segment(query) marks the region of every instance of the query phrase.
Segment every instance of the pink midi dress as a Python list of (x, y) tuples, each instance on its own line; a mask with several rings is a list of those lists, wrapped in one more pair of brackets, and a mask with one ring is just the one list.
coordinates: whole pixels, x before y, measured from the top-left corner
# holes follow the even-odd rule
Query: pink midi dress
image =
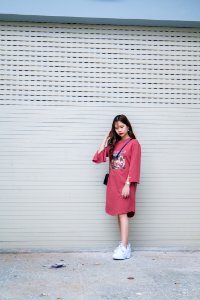
[[(109, 158), (109, 175), (108, 182), (106, 190), (106, 201), (105, 210), (107, 214), (114, 216), (126, 213), (129, 218), (133, 217), (136, 211), (136, 192), (137, 186), (140, 182), (140, 176), (141, 154), (141, 146), (137, 139), (131, 139), (130, 137), (119, 141), (115, 144), (113, 152), (114, 156), (118, 153), (126, 142), (130, 139), (131, 140), (123, 149), (116, 160), (113, 156), (112, 159)], [(99, 163), (106, 162), (106, 157), (110, 156), (108, 154), (110, 147), (108, 144), (99, 154), (97, 150), (92, 159), (93, 162), (98, 164)], [(127, 179), (128, 175), (130, 176), (129, 181), (131, 182), (130, 187), (130, 193), (128, 197), (124, 198), (122, 195), (122, 190), (124, 186)]]

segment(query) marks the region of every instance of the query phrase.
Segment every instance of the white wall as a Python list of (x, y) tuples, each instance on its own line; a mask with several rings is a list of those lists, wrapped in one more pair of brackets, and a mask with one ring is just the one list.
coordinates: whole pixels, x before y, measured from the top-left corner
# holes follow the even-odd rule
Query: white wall
[(101, 183), (109, 164), (96, 165), (91, 160), (116, 114), (123, 113), (130, 119), (137, 137), (142, 147), (141, 182), (137, 190), (136, 214), (130, 224), (130, 240), (135, 247), (159, 247), (196, 248), (200, 247), (199, 232), (199, 191), (200, 110), (199, 95), (199, 29), (179, 29), (125, 26), (69, 24), (1, 23), (1, 51), (0, 140), (0, 249), (24, 248), (77, 249), (111, 249), (119, 239), (117, 219), (105, 214), (105, 186)]

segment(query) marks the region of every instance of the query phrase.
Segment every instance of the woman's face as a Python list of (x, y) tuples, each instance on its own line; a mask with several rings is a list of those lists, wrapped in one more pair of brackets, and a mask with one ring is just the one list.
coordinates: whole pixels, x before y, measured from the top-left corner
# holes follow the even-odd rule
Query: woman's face
[(129, 127), (128, 129), (128, 126), (120, 121), (116, 121), (118, 122), (115, 122), (115, 130), (118, 135), (122, 138), (126, 135), (127, 135)]

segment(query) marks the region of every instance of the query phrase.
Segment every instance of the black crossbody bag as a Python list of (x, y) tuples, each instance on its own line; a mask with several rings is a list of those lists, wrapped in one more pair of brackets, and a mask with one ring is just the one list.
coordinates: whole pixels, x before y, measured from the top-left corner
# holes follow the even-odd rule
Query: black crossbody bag
[[(118, 157), (120, 153), (123, 149), (132, 139), (129, 140), (125, 143), (121, 149), (117, 154), (115, 157), (115, 159), (118, 158)], [(109, 173), (107, 173), (106, 172), (105, 177), (103, 181), (103, 184), (107, 185), (108, 181)]]

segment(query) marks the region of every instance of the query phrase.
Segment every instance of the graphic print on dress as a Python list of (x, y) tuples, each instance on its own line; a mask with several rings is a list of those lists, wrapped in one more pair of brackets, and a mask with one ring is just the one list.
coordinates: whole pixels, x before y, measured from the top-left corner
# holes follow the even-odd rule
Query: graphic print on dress
[(126, 150), (122, 150), (124, 151), (121, 151), (119, 156), (117, 158), (117, 153), (118, 155), (119, 151), (114, 151), (112, 157), (111, 162), (110, 164), (112, 169), (124, 169), (125, 167), (125, 159), (123, 154), (127, 151)]

